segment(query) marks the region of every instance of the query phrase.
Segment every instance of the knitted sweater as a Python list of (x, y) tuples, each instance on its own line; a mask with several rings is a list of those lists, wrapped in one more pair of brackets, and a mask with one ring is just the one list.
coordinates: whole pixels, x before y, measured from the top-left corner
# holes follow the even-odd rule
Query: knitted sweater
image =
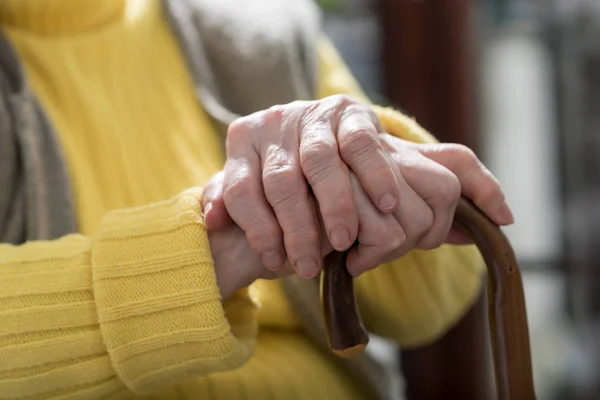
[[(0, 23), (22, 59), (32, 87), (50, 117), (67, 160), (74, 191), (80, 233), (55, 240), (30, 242), (19, 246), (0, 245), (0, 398), (130, 398), (151, 393), (152, 398), (237, 399), (254, 398), (342, 399), (362, 398), (356, 384), (307, 339), (278, 281), (259, 281), (222, 303), (214, 276), (213, 264), (197, 198), (202, 183), (223, 165), (220, 137), (195, 98), (193, 83), (157, 0), (86, 0), (56, 0), (42, 7), (39, 0), (0, 0)], [(357, 280), (357, 293), (368, 329), (408, 346), (435, 339), (460, 317), (478, 293), (482, 263), (473, 247), (445, 248), (427, 252), (415, 251), (406, 257), (365, 274)], [(319, 96), (341, 93), (364, 97), (332, 46), (324, 40), (318, 44)], [(379, 113), (388, 131), (413, 141), (432, 140), (415, 122), (398, 114)]]

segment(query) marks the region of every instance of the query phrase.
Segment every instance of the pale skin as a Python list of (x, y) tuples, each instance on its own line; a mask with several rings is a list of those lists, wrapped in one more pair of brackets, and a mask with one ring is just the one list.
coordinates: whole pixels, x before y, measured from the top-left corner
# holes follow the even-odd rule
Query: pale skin
[(314, 277), (321, 270), (323, 257), (334, 249), (343, 251), (358, 243), (350, 252), (347, 262), (348, 271), (355, 276), (400, 257), (413, 249), (433, 249), (444, 243), (465, 244), (469, 240), (450, 228), (460, 194), (469, 198), (498, 225), (513, 223), (513, 217), (497, 180), (468, 147), (454, 144), (414, 144), (386, 134), (370, 106), (346, 96), (333, 96), (321, 100), (296, 102), (271, 108), (239, 119), (229, 126), (226, 146), (227, 160), (223, 170), (210, 179), (201, 199), (219, 286), (224, 299), (259, 278), (270, 279), (295, 273), (305, 278)]

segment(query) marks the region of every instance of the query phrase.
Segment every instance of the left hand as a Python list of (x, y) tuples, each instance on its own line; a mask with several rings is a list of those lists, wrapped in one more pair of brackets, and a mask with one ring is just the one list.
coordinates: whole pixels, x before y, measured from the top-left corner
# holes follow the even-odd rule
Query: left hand
[[(457, 202), (462, 194), (469, 198), (498, 225), (505, 225), (513, 223), (513, 216), (505, 201), (505, 197), (497, 180), (469, 148), (461, 145), (451, 144), (417, 144), (400, 139), (388, 134), (379, 134), (384, 148), (394, 161), (394, 172), (400, 186), (401, 195), (398, 210), (392, 214), (384, 214), (375, 207), (354, 176), (352, 180), (353, 193), (359, 214), (358, 246), (352, 249), (347, 260), (347, 267), (350, 273), (356, 276), (383, 263), (398, 259), (413, 249), (434, 249), (444, 243), (465, 244), (471, 242), (459, 232), (451, 229)], [(222, 197), (222, 191), (212, 190), (210, 199), (205, 199), (205, 222), (208, 229), (220, 229), (233, 223), (227, 212)]]
[[(364, 209), (364, 214), (359, 216), (359, 226), (365, 227), (370, 224), (370, 234), (361, 235), (359, 229), (359, 246), (350, 253), (347, 260), (348, 270), (355, 275), (376, 267), (380, 264), (398, 259), (413, 249), (434, 249), (445, 243), (452, 244), (472, 244), (471, 240), (459, 231), (452, 228), (456, 207), (461, 194), (470, 199), (490, 218), (499, 225), (513, 224), (514, 219), (498, 181), (470, 149), (465, 146), (456, 144), (418, 144), (406, 141), (385, 133), (380, 135), (384, 148), (394, 161), (395, 171), (400, 187), (401, 195), (399, 208), (393, 215), (404, 235), (403, 243), (382, 231), (383, 221), (376, 221), (384, 215), (375, 212), (372, 207)], [(400, 232), (396, 226), (396, 237), (400, 237)]]

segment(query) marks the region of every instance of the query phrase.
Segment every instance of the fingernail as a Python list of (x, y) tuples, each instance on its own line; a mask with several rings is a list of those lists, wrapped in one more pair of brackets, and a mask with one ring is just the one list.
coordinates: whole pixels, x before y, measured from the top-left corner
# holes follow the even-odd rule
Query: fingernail
[(380, 199), (379, 204), (379, 208), (383, 211), (388, 211), (394, 209), (397, 203), (397, 201), (395, 197), (391, 194), (389, 193), (385, 193)]
[(332, 230), (330, 234), (331, 243), (336, 250), (342, 251), (346, 249), (346, 248), (350, 246), (350, 236), (348, 231), (343, 228), (339, 227)]
[(204, 208), (204, 213), (205, 215), (209, 213), (209, 212), (212, 208), (212, 202), (209, 202)]
[(501, 207), (499, 212), (500, 216), (502, 219), (506, 224), (510, 224), (514, 223), (514, 217), (506, 201), (504, 201)]
[(298, 274), (302, 277), (307, 279), (312, 278), (316, 275), (318, 271), (318, 267), (316, 261), (310, 258), (303, 258), (296, 263), (296, 270)]
[(263, 254), (262, 258), (263, 265), (268, 269), (272, 271), (276, 271), (281, 269), (284, 260), (282, 256), (279, 252), (275, 251), (271, 251)]

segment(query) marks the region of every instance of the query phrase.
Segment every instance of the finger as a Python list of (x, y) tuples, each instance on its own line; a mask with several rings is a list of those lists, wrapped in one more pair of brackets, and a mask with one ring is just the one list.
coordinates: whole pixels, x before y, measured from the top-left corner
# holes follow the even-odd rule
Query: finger
[(275, 144), (264, 139), (261, 151), (262, 167), (262, 182), (266, 199), (271, 206), (283, 233), (283, 238), (288, 259), (299, 275), (305, 278), (312, 278), (319, 272), (322, 264), (320, 230), (313, 201), (310, 196), (308, 185), (303, 173), (298, 155), (298, 145), (296, 135), (287, 135), (283, 134), (281, 143)]
[(402, 195), (402, 200), (398, 208), (393, 214), (404, 230), (406, 237), (406, 241), (401, 252), (403, 255), (410, 250), (425, 236), (432, 226), (433, 220), (433, 213), (431, 209), (427, 204), (413, 189), (404, 178), (402, 169), (406, 160), (402, 157), (398, 157), (396, 152), (391, 155), (393, 163), (393, 170), (400, 187)]
[(395, 159), (402, 157), (402, 174), (408, 184), (415, 192), (429, 207), (433, 214), (433, 220), (431, 226), (427, 232), (415, 246), (422, 249), (435, 249), (445, 242), (452, 225), (457, 204), (461, 194), (461, 187), (457, 177), (448, 169), (415, 151), (409, 150), (394, 155)]
[(210, 230), (215, 229), (223, 229), (233, 224), (233, 221), (227, 211), (223, 198), (223, 183), (224, 175), (223, 171), (220, 171), (211, 177), (203, 189), (201, 202), (204, 213), (204, 221), (206, 228)]
[(400, 189), (390, 165), (390, 161), (381, 144), (378, 134), (380, 132), (378, 119), (371, 109), (361, 104), (351, 104), (343, 108), (334, 130), (336, 134), (340, 154), (342, 159), (350, 168), (356, 176), (373, 202), (381, 212), (392, 213), (397, 209), (400, 197)]
[(355, 200), (358, 207), (359, 219), (359, 233), (358, 238), (359, 242), (357, 246), (351, 250), (347, 258), (347, 269), (353, 276), (357, 276), (367, 271), (376, 267), (383, 262), (389, 261), (389, 255), (399, 249), (405, 243), (406, 237), (404, 231), (399, 223), (393, 215), (381, 213), (373, 204), (371, 200), (363, 189), (355, 176), (352, 176), (352, 184)]
[(329, 114), (316, 111), (303, 120), (300, 139), (300, 163), (304, 174), (318, 203), (320, 213), (329, 241), (336, 250), (343, 251), (349, 248), (356, 239), (358, 228), (358, 218), (350, 181), (350, 173), (347, 166), (340, 157), (335, 136), (332, 130)]
[(316, 211), (317, 216), (318, 224), (320, 228), (321, 246), (321, 258), (323, 259), (330, 253), (335, 250), (330, 241), (320, 212), (320, 208), (317, 200), (313, 194), (312, 199), (314, 203), (314, 208)]
[(498, 181), (493, 175), (479, 160), (472, 150), (462, 145), (450, 144), (438, 144), (436, 145), (418, 145), (419, 150), (422, 154), (452, 171), (458, 178), (461, 185), (462, 193), (469, 198), (496, 223), (502, 225), (507, 225), (515, 222), (511, 211), (506, 202), (504, 194)]
[(269, 204), (265, 198), (261, 180), (260, 162), (257, 155), (251, 151), (246, 157), (234, 158), (228, 158), (224, 170), (223, 197), (228, 213), (238, 226), (243, 230), (250, 245), (262, 261), (265, 267), (273, 271), (281, 269), (286, 259), (282, 233), (277, 220)]

